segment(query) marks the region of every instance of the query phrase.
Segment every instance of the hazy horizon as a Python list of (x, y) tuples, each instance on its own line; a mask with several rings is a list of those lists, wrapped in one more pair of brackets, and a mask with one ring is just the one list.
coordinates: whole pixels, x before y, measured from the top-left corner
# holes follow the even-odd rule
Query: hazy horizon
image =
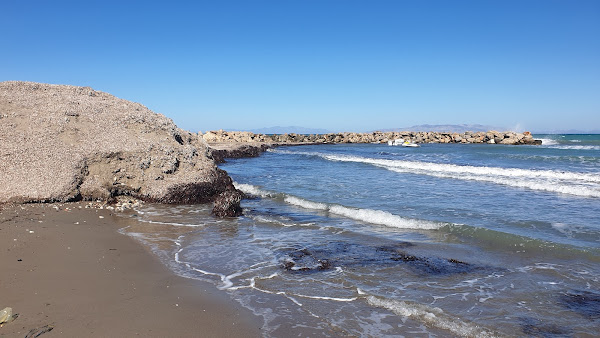
[[(371, 130), (360, 130), (356, 131), (348, 130), (331, 130), (319, 128), (315, 128), (300, 126), (273, 126), (261, 128), (247, 129), (228, 129), (222, 128), (206, 130), (190, 130), (194, 132), (202, 132), (222, 130), (233, 132), (241, 132), (246, 131), (261, 134), (283, 134), (287, 133), (306, 134), (320, 134), (350, 132), (366, 133), (378, 131), (380, 132), (395, 131), (422, 131), (445, 132), (460, 132), (469, 131), (473, 132), (484, 131), (490, 131), (494, 130), (502, 132), (507, 131), (523, 132), (528, 131), (534, 134), (600, 134), (600, 129), (568, 129), (546, 130), (537, 129), (527, 130), (516, 130), (509, 128), (494, 126), (488, 126), (476, 124), (459, 124), (455, 125), (425, 125), (409, 126), (393, 128), (378, 128)], [(444, 127), (452, 127), (450, 128), (442, 128)]]
[(4, 49), (0, 56), (0, 81), (17, 80), (88, 86), (142, 104), (173, 119), (180, 127), (190, 130), (249, 130), (274, 126), (298, 126), (336, 131), (366, 131), (426, 124), (437, 125), (477, 124), (497, 126), (519, 131), (600, 130), (600, 2), (587, 0), (463, 1), (308, 1), (299, 2), (262, 1), (256, 2), (233, 1), (168, 4), (105, 1), (101, 4), (33, 1), (5, 3), (0, 15)]

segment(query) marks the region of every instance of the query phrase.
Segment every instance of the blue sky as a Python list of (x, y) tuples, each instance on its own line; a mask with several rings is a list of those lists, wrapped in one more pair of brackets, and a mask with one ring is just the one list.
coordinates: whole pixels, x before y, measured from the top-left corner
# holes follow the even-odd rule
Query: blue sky
[(117, 1), (28, 1), (6, 0), (0, 6), (0, 80), (21, 80), (87, 86), (142, 104), (171, 118), (182, 128), (195, 131), (221, 129), (242, 130), (281, 125), (291, 125), (342, 131), (366, 131), (423, 124), (481, 124), (526, 130), (571, 129), (600, 129), (600, 1), (561, 0), (431, 1), (367, 1), (321, 0), (153, 2)]

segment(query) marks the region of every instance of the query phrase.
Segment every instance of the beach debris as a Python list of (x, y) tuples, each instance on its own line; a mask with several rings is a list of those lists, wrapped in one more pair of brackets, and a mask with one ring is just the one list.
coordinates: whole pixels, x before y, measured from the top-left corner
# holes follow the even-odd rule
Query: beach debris
[(39, 328), (35, 328), (30, 330), (26, 335), (25, 338), (34, 338), (38, 337), (43, 334), (51, 331), (55, 328), (53, 327), (55, 326), (47, 324)]
[(11, 307), (7, 307), (0, 311), (0, 327), (6, 323), (8, 323), (14, 320), (18, 317), (18, 314), (14, 314), (12, 313), (12, 309)]

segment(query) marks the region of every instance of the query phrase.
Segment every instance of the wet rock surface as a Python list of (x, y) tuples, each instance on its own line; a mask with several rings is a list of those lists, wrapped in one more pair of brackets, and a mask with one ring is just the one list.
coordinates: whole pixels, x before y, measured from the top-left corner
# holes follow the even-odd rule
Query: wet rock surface
[(231, 147), (214, 145), (210, 147), (210, 153), (213, 159), (217, 164), (224, 163), (226, 158), (241, 158), (258, 157), (263, 152), (272, 146), (271, 145), (263, 144), (256, 144), (248, 145), (244, 144), (239, 146)]
[(240, 203), (243, 197), (243, 193), (239, 191), (234, 189), (230, 189), (225, 191), (217, 196), (214, 202), (213, 214), (218, 217), (236, 217), (242, 215), (242, 208), (240, 207)]
[(425, 257), (413, 255), (406, 250), (414, 245), (406, 242), (391, 245), (379, 246), (370, 246), (353, 243), (336, 242), (338, 243), (329, 243), (325, 246), (318, 246), (302, 248), (293, 248), (282, 250), (280, 258), (283, 269), (292, 272), (315, 272), (329, 270), (336, 267), (351, 268), (355, 266), (363, 266), (376, 265), (380, 266), (401, 264), (405, 264), (412, 269), (415, 273), (429, 275), (440, 275), (466, 273), (485, 269), (485, 267), (479, 266), (453, 259), (437, 257)]

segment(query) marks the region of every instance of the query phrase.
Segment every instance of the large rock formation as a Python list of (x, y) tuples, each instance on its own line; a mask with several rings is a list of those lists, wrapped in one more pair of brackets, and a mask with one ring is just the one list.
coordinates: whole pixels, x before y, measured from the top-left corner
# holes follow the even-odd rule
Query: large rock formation
[(151, 111), (143, 105), (117, 98), (109, 94), (82, 87), (10, 81), (0, 83), (0, 202), (46, 202), (91, 199), (107, 200), (120, 195), (128, 195), (147, 201), (166, 203), (204, 203), (214, 201), (220, 195), (217, 214), (224, 217), (239, 214), (240, 193), (236, 191), (229, 176), (215, 165), (205, 141), (197, 135), (179, 129), (169, 118)]

